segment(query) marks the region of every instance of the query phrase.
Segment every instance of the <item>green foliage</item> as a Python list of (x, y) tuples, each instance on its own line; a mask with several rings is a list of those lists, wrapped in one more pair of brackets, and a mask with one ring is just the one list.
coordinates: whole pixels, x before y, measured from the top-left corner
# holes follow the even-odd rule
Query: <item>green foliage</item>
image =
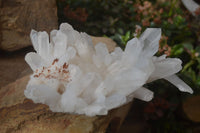
[[(58, 11), (59, 23), (65, 22), (65, 21), (70, 23), (74, 25), (79, 30), (83, 30), (89, 34), (103, 36), (101, 35), (106, 34), (108, 36), (115, 34), (118, 30), (120, 27), (122, 31), (126, 31), (130, 29), (133, 29), (134, 25), (132, 19), (134, 15), (135, 14), (133, 10), (132, 5), (123, 0), (81, 0), (77, 1), (73, 0), (58, 0), (58, 6), (59, 10)], [(69, 9), (74, 10), (78, 8), (85, 8), (87, 11), (88, 16), (86, 22), (82, 22), (74, 20), (70, 18), (65, 15), (67, 11), (64, 11), (64, 10), (68, 4), (70, 8)]]
[(182, 54), (184, 50), (183, 46), (181, 45), (183, 44), (176, 44), (178, 45), (174, 45), (172, 48), (171, 54), (174, 56), (178, 56)]

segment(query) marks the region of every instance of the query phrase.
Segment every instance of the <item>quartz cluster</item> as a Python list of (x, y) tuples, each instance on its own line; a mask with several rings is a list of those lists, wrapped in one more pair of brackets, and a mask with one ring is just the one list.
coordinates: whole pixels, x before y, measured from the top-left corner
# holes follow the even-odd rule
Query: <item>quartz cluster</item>
[(106, 115), (109, 110), (130, 102), (134, 97), (146, 101), (150, 101), (153, 97), (153, 92), (143, 87), (144, 84), (162, 78), (166, 79), (177, 87), (180, 91), (193, 93), (192, 89), (174, 74), (182, 69), (181, 64), (181, 60), (176, 58), (168, 58), (164, 55), (159, 57), (153, 55), (158, 51), (160, 36), (161, 38), (161, 29), (157, 28), (147, 28), (139, 38), (134, 38), (127, 42), (124, 52), (120, 47), (116, 47), (113, 52), (109, 53), (105, 44), (99, 42), (95, 47), (92, 43), (91, 37), (85, 33), (80, 33), (67, 23), (60, 24), (60, 29), (51, 31), (50, 38), (46, 32), (37, 32), (33, 29), (30, 35), (33, 46), (36, 51), (28, 53), (25, 57), (26, 62), (28, 63), (33, 71), (24, 93), (27, 98), (31, 99), (36, 103), (40, 103), (47, 104), (53, 112), (63, 112), (80, 114), (84, 114), (89, 116), (102, 115)]

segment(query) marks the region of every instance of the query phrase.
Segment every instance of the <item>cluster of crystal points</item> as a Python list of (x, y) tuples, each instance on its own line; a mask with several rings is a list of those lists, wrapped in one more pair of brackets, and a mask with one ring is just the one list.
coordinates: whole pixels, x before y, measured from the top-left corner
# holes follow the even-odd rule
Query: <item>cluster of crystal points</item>
[(99, 42), (95, 47), (92, 43), (90, 36), (85, 33), (80, 33), (73, 29), (71, 25), (64, 23), (60, 25), (60, 30), (53, 30), (50, 34), (50, 43), (48, 34), (45, 32), (37, 32), (32, 30), (30, 35), (32, 43), (36, 52), (31, 52), (26, 55), (25, 59), (34, 72), (31, 76), (30, 80), (24, 93), (27, 98), (31, 99), (36, 103), (43, 103), (48, 105), (53, 112), (64, 112), (81, 114), (85, 114), (89, 116), (100, 115), (106, 115), (109, 110), (130, 102), (134, 97), (146, 101), (150, 101), (153, 97), (153, 92), (143, 87), (144, 84), (158, 79), (163, 78), (175, 85), (181, 91), (192, 93), (192, 89), (174, 74), (181, 70), (181, 60), (176, 58), (168, 58), (164, 55), (160, 57), (155, 57), (154, 54), (158, 51), (160, 36), (161, 38), (161, 29), (157, 28), (149, 28), (138, 38), (134, 38), (129, 41), (128, 42), (124, 51), (117, 46), (113, 52), (109, 53), (105, 44)]

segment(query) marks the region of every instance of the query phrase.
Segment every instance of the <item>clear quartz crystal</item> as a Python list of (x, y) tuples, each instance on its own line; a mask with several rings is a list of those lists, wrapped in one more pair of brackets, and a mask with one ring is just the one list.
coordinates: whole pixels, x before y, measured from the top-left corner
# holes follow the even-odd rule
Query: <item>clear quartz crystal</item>
[(109, 53), (105, 44), (99, 43), (94, 47), (90, 36), (85, 33), (80, 33), (74, 30), (72, 26), (66, 23), (62, 23), (59, 30), (54, 30), (51, 32), (50, 39), (46, 32), (37, 32), (32, 30), (30, 35), (33, 46), (36, 51), (28, 53), (25, 57), (26, 62), (28, 63), (33, 71), (24, 94), (27, 98), (31, 99), (36, 103), (40, 103), (47, 104), (53, 112), (63, 112), (80, 114), (84, 114), (89, 116), (102, 115), (106, 115), (109, 110), (120, 106), (129, 102), (134, 98), (140, 99), (146, 101), (150, 101), (153, 97), (153, 92), (143, 87), (144, 84), (161, 78), (165, 79), (173, 84), (181, 91), (193, 93), (192, 89), (174, 74), (181, 70), (181, 60), (176, 58), (168, 58), (164, 55), (160, 57), (153, 56), (158, 50), (159, 42), (161, 35), (161, 29), (157, 28), (149, 28), (144, 31), (140, 38), (134, 38), (129, 41), (128, 42), (124, 51), (117, 46), (113, 52)]

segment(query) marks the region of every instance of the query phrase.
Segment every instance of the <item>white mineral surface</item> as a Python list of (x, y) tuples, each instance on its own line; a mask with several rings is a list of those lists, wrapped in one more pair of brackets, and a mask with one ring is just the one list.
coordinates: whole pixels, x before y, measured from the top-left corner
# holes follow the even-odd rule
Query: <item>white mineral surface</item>
[(153, 56), (158, 51), (160, 36), (161, 38), (161, 29), (157, 28), (147, 28), (139, 38), (134, 38), (129, 41), (128, 42), (124, 51), (117, 46), (113, 52), (109, 53), (105, 44), (101, 43), (97, 44), (94, 48), (90, 36), (85, 33), (80, 33), (73, 29), (71, 25), (64, 23), (60, 25), (60, 29), (51, 31), (50, 38), (46, 32), (37, 32), (32, 30), (30, 35), (33, 46), (36, 51), (28, 53), (25, 57), (26, 62), (29, 64), (33, 71), (26, 89), (24, 93), (27, 98), (31, 99), (36, 103), (40, 103), (47, 104), (53, 112), (63, 112), (80, 114), (84, 114), (89, 116), (102, 115), (106, 115), (109, 110), (130, 102), (134, 97), (146, 101), (150, 101), (153, 97), (153, 92), (143, 87), (144, 84), (158, 79), (163, 78), (175, 85), (180, 91), (193, 93), (192, 89), (174, 74), (181, 70), (181, 60), (176, 58), (168, 58), (164, 55), (160, 57)]

